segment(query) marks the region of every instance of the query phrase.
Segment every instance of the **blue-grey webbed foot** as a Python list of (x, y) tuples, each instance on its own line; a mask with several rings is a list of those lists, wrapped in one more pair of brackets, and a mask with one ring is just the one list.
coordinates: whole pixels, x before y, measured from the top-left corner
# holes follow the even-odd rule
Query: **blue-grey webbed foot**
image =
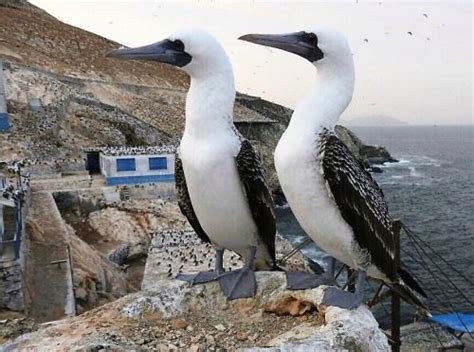
[(350, 309), (354, 309), (358, 307), (362, 303), (364, 298), (363, 294), (353, 293), (346, 291), (342, 290), (341, 288), (330, 287), (326, 289), (323, 297), (322, 304), (329, 306), (336, 306), (341, 308)]
[(205, 272), (201, 272), (194, 274), (180, 274), (175, 278), (182, 281), (190, 282), (193, 285), (197, 284), (201, 284), (209, 282), (214, 281), (222, 274), (215, 270), (212, 271)]
[(326, 290), (323, 297), (322, 304), (329, 306), (336, 306), (341, 308), (350, 309), (354, 309), (360, 306), (364, 300), (363, 288), (363, 284), (365, 281), (366, 273), (362, 271), (358, 271), (356, 282), (355, 292), (354, 293), (342, 290), (342, 289), (331, 287)]
[(193, 285), (197, 284), (201, 284), (217, 280), (220, 275), (224, 273), (223, 263), (223, 259), (224, 249), (217, 249), (215, 259), (215, 270), (206, 272), (201, 272), (194, 274), (180, 274), (175, 278), (182, 281), (190, 282)]
[(255, 260), (256, 251), (256, 247), (252, 246), (249, 250), (245, 259), (245, 264), (243, 268), (224, 273), (217, 279), (225, 296), (230, 300), (241, 298), (249, 298), (255, 295), (257, 286), (255, 274), (253, 269)]
[(301, 290), (315, 288), (322, 285), (337, 286), (336, 281), (332, 275), (328, 275), (325, 273), (320, 275), (312, 273), (300, 272), (286, 272), (287, 285), (287, 289), (294, 290)]
[(228, 272), (225, 273), (218, 278), (218, 281), (223, 292), (226, 297), (230, 300), (242, 298), (249, 298), (254, 296), (257, 288), (256, 279), (254, 271), (246, 266), (245, 267)]
[[(287, 289), (294, 290), (301, 290), (315, 288), (322, 285), (333, 286), (337, 286), (337, 283), (334, 277), (335, 259), (328, 256), (324, 259), (327, 265), (326, 271), (321, 274), (310, 273), (302, 272), (286, 272), (287, 285)], [(317, 263), (319, 270), (323, 270)]]

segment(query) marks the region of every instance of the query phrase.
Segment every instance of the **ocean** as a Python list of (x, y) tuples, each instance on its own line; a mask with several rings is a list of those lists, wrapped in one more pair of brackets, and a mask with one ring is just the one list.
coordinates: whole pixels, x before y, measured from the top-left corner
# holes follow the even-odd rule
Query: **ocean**
[[(404, 126), (402, 127), (363, 127), (351, 128), (362, 141), (367, 144), (385, 146), (398, 163), (390, 163), (382, 165), (383, 173), (372, 175), (383, 190), (388, 203), (391, 216), (400, 219), (422, 238), (441, 256), (473, 282), (474, 278), (474, 126)], [(427, 304), (434, 313), (445, 310), (468, 311), (474, 312), (474, 307), (455, 290), (433, 264), (423, 265), (410, 258), (419, 256), (406, 236), (401, 235), (401, 248), (411, 255), (402, 255), (402, 261), (418, 279), (422, 287), (428, 294)], [(300, 243), (305, 236), (289, 208), (281, 207), (277, 210), (279, 231), (294, 244)], [(441, 268), (472, 303), (474, 300), (474, 286), (444, 264)], [(385, 307), (379, 306), (373, 309), (375, 315), (382, 325), (388, 326), (389, 321), (390, 301), (386, 301)], [(307, 246), (304, 250), (305, 254), (319, 261), (323, 258), (324, 254), (315, 246)], [(404, 304), (402, 310), (403, 323), (407, 323), (414, 318), (414, 309)], [(370, 295), (377, 286), (375, 283), (367, 284), (366, 294)], [(438, 263), (443, 263), (434, 253), (429, 256)], [(425, 269), (431, 268), (433, 275)]]

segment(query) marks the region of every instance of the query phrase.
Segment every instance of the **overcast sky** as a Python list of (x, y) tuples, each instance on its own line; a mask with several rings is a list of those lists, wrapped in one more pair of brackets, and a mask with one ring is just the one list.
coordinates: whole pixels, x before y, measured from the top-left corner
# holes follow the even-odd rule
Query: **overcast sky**
[(213, 33), (224, 45), (233, 63), (238, 90), (291, 107), (295, 105), (315, 79), (317, 74), (311, 64), (300, 58), (277, 50), (260, 47), (236, 40), (242, 34), (253, 32), (272, 33), (305, 30), (321, 26), (330, 26), (345, 32), (353, 49), (356, 68), (356, 86), (353, 101), (344, 115), (344, 119), (375, 114), (388, 115), (412, 124), (473, 124), (473, 5), (471, 1), (419, 2), (384, 1), (296, 2), (218, 2), (194, 1), (181, 2), (105, 1), (72, 1), (30, 0), (35, 4), (65, 22), (109, 38), (128, 46), (141, 45), (161, 40), (179, 27), (201, 27)]

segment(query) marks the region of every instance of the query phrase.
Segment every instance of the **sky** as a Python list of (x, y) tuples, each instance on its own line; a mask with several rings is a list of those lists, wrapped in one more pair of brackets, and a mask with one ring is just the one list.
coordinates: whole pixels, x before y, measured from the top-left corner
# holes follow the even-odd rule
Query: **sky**
[(180, 1), (74, 1), (30, 0), (35, 4), (66, 23), (85, 29), (129, 46), (143, 45), (164, 39), (180, 27), (198, 27), (208, 30), (220, 40), (231, 59), (235, 73), (237, 90), (293, 108), (315, 81), (317, 73), (312, 64), (299, 57), (274, 49), (257, 46), (237, 40), (239, 36), (248, 33), (280, 33), (313, 29), (321, 26), (337, 28), (347, 36), (353, 51), (356, 70), (356, 84), (353, 100), (342, 118), (346, 120), (367, 115), (387, 115), (411, 124), (474, 124), (473, 107), (473, 15), (473, 1), (414, 2), (410, 1), (361, 1), (304, 2), (284, 1), (276, 2)]

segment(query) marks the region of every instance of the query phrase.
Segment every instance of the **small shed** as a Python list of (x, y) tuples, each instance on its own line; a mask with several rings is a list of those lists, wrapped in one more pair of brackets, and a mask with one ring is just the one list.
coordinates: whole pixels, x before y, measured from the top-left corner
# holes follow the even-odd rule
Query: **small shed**
[(107, 185), (117, 185), (164, 182), (174, 182), (174, 168), (176, 147), (172, 146), (153, 146), (149, 147), (108, 147), (84, 148), (83, 150), (86, 154), (86, 169), (92, 174), (102, 174), (105, 178)]

